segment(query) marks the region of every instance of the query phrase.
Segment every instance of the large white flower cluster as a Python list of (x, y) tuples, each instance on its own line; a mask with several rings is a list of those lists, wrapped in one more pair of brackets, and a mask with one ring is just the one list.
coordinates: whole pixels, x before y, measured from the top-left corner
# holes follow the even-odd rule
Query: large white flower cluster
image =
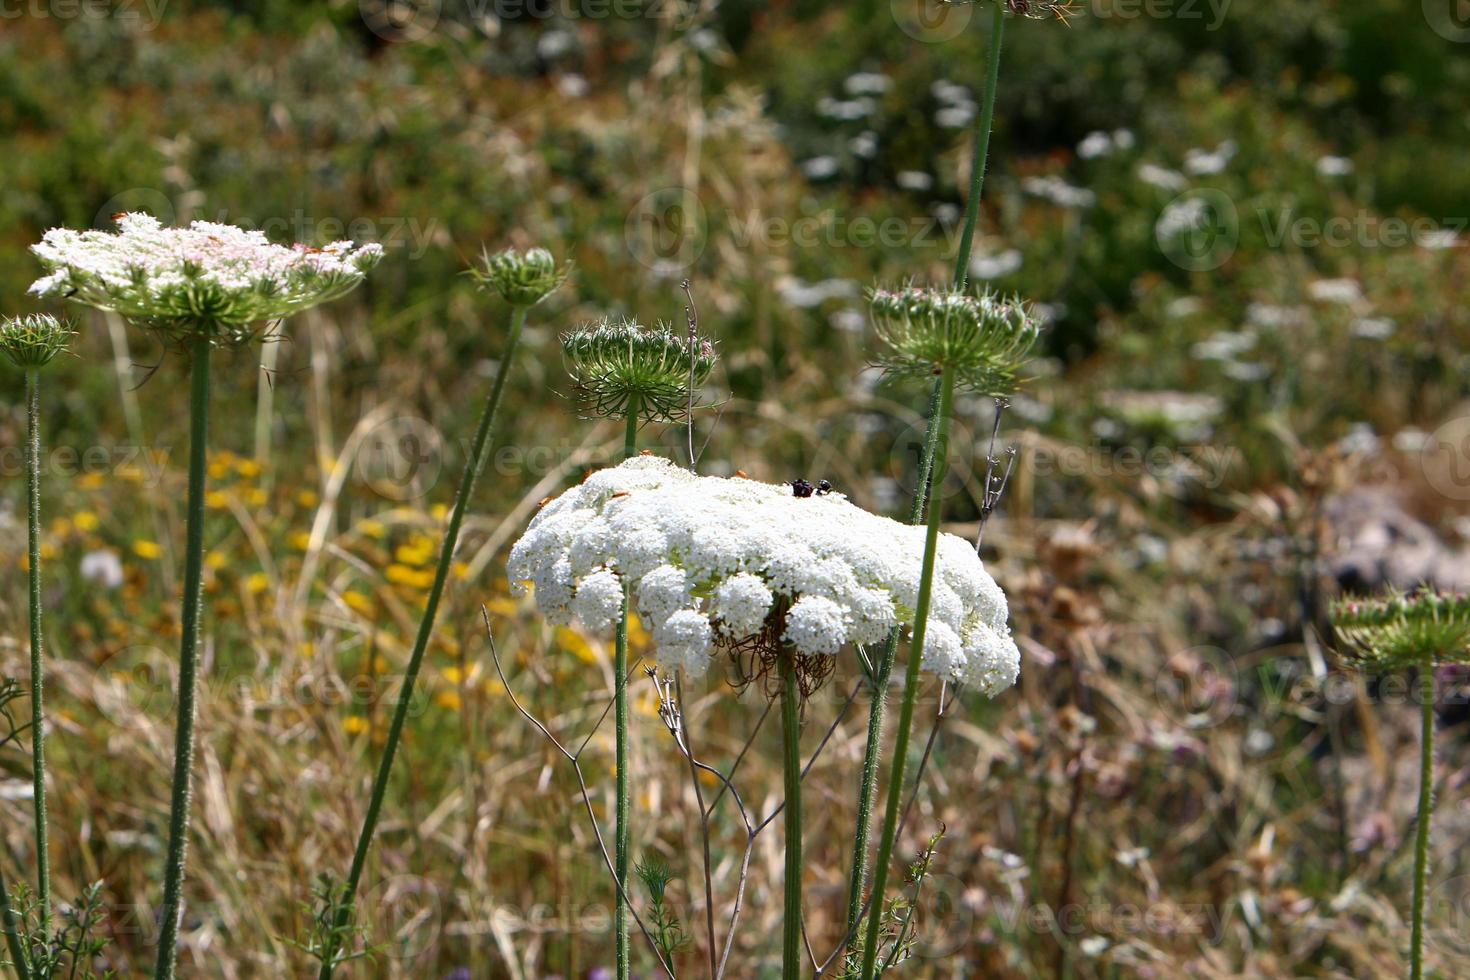
[(321, 248), (273, 245), (262, 232), (198, 220), (186, 228), (168, 228), (148, 214), (128, 213), (117, 216), (118, 233), (52, 228), (32, 249), (49, 274), (33, 283), (29, 291), (41, 296), (61, 296), (140, 320), (212, 321), (232, 326), (285, 316), (333, 298), (355, 287), (382, 256), (382, 246), (338, 241)]
[[(806, 655), (833, 655), (846, 643), (878, 643), (894, 626), (913, 625), (924, 545), (924, 530), (869, 513), (837, 493), (797, 497), (790, 485), (772, 485), (744, 478), (700, 477), (656, 456), (640, 456), (594, 474), (545, 505), (510, 552), (509, 578), (517, 591), (532, 584), (542, 613), (555, 624), (576, 618), (593, 631), (608, 629), (619, 617), (623, 583), (628, 581), (639, 612), (650, 624), (660, 663), (699, 675), (707, 669), (717, 643), (734, 643), (762, 632), (775, 602), (786, 604), (783, 640)], [(925, 670), (995, 693), (1016, 682), (1020, 655), (1007, 627), (1007, 600), (968, 542), (946, 533), (940, 539), (924, 662)]]

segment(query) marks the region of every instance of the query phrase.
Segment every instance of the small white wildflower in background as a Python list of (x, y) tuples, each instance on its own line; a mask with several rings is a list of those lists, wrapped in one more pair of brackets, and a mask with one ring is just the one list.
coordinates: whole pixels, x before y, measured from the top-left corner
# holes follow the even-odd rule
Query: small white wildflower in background
[(972, 258), (968, 269), (973, 278), (987, 281), (1013, 274), (1021, 269), (1024, 261), (1022, 253), (1016, 249), (1008, 249), (992, 255), (977, 255)]
[(1316, 168), (1318, 175), (1326, 177), (1336, 177), (1350, 175), (1354, 170), (1353, 162), (1349, 158), (1338, 156), (1328, 155), (1320, 158), (1316, 163)]
[(1343, 305), (1353, 305), (1363, 301), (1363, 292), (1357, 280), (1346, 278), (1316, 280), (1308, 285), (1308, 292), (1311, 298), (1319, 302)]
[[(565, 623), (575, 616), (591, 629), (607, 629), (624, 580), (629, 582), (640, 614), (648, 620), (661, 664), (697, 675), (706, 672), (716, 647), (734, 647), (773, 627), (802, 656), (831, 656), (848, 644), (879, 641), (894, 626), (911, 625), (918, 594), (925, 530), (863, 511), (837, 492), (797, 496), (792, 485), (773, 485), (743, 478), (700, 477), (656, 456), (641, 456), (595, 473), (545, 506), (510, 552), (509, 575), (515, 591), (532, 584), (539, 607), (550, 622)], [(993, 694), (1015, 683), (1020, 655), (1008, 629), (1006, 598), (966, 540), (942, 534), (924, 664), (929, 670)]]
[(124, 572), (120, 559), (114, 551), (105, 548), (85, 553), (80, 562), (80, 574), (83, 580), (107, 589), (116, 589), (124, 583)]
[(1442, 250), (1457, 247), (1460, 242), (1457, 232), (1451, 229), (1438, 229), (1416, 234), (1415, 239), (1417, 245), (1428, 250)]
[(1094, 131), (1087, 134), (1077, 147), (1077, 155), (1082, 159), (1094, 159), (1110, 155), (1113, 149), (1113, 142), (1108, 133), (1101, 131)]
[(1392, 336), (1396, 329), (1396, 324), (1394, 320), (1384, 317), (1361, 317), (1354, 321), (1351, 327), (1351, 331), (1354, 337), (1373, 340), (1382, 340)]
[(901, 189), (916, 192), (929, 191), (933, 186), (933, 177), (925, 171), (906, 170), (898, 172), (895, 176), (895, 182)]
[(339, 241), (320, 248), (273, 245), (262, 232), (198, 220), (186, 228), (165, 228), (156, 218), (136, 212), (117, 216), (118, 233), (51, 229), (32, 249), (48, 273), (29, 288), (36, 295), (70, 299), (123, 316), (169, 334), (191, 334), (204, 329), (221, 341), (239, 343), (252, 337), (251, 325), (278, 319), (338, 297), (355, 288), (383, 256), (381, 245)]
[(1068, 184), (1065, 180), (1055, 176), (1026, 177), (1022, 181), (1022, 189), (1027, 193), (1050, 201), (1059, 207), (1071, 209), (1083, 209), (1092, 207), (1096, 201), (1096, 196), (1093, 191)]
[(1151, 164), (1144, 163), (1139, 165), (1136, 173), (1139, 180), (1146, 184), (1168, 191), (1178, 191), (1188, 186), (1188, 179), (1182, 174), (1176, 171)]
[(800, 167), (804, 176), (811, 180), (822, 180), (829, 179), (837, 175), (840, 169), (838, 159), (829, 155), (825, 155), (812, 158), (802, 162)]
[(1239, 148), (1234, 140), (1225, 140), (1212, 151), (1193, 149), (1187, 152), (1184, 163), (1184, 168), (1187, 173), (1197, 176), (1213, 175), (1223, 172)]
[(892, 83), (890, 78), (877, 72), (858, 72), (845, 79), (844, 86), (848, 93), (854, 95), (876, 95), (886, 93), (891, 87)]

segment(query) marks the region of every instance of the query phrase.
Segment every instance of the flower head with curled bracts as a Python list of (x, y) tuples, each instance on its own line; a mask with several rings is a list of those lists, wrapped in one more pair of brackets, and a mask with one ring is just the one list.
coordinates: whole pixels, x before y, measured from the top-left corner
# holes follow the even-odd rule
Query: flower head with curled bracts
[[(879, 642), (892, 628), (913, 624), (926, 530), (863, 511), (838, 493), (796, 498), (789, 484), (773, 485), (742, 478), (700, 477), (656, 456), (641, 456), (600, 471), (545, 505), (512, 550), (508, 572), (514, 589), (532, 585), (541, 611), (555, 624), (578, 618), (590, 629), (602, 630), (615, 620), (623, 582), (629, 583), (640, 614), (649, 621), (661, 664), (702, 674), (718, 648), (739, 655), (785, 645), (806, 661), (827, 663), (846, 645)], [(1020, 655), (1007, 627), (1007, 600), (967, 541), (941, 534), (924, 666), (933, 673), (995, 693), (1015, 683)]]
[(65, 350), (74, 333), (69, 323), (45, 314), (35, 314), (17, 318), (0, 319), (0, 350), (19, 368), (26, 369), (43, 367)]
[(625, 418), (630, 405), (636, 405), (639, 416), (652, 422), (679, 419), (688, 412), (691, 376), (695, 390), (707, 381), (717, 359), (713, 344), (702, 337), (681, 336), (665, 324), (646, 329), (635, 320), (603, 320), (577, 328), (562, 337), (562, 349), (575, 392), (593, 415), (609, 418)]
[(1443, 594), (1425, 588), (1406, 594), (1393, 594), (1379, 598), (1342, 597), (1331, 606), (1331, 620), (1338, 635), (1347, 641), (1346, 658), (1352, 666), (1364, 671), (1389, 671), (1409, 666), (1423, 666), (1426, 662), (1462, 664), (1470, 663), (1470, 597)]
[(487, 252), (482, 255), (481, 268), (471, 270), (469, 274), (482, 286), (496, 291), (512, 306), (526, 308), (538, 304), (558, 289), (565, 281), (570, 273), (570, 268), (559, 267), (552, 253), (546, 249), (537, 247), (523, 252), (515, 249), (506, 249), (493, 254)]
[(198, 220), (186, 228), (166, 228), (156, 219), (140, 212), (117, 215), (118, 233), (51, 229), (33, 249), (48, 273), (30, 287), (36, 295), (69, 299), (120, 315), (174, 338), (206, 332), (220, 344), (240, 344), (252, 338), (257, 324), (282, 318), (341, 296), (357, 286), (382, 257), (382, 246), (339, 241), (321, 248), (273, 245), (262, 232)]
[(1023, 302), (1016, 298), (952, 288), (936, 289), (910, 285), (897, 290), (879, 289), (870, 294), (870, 308), (878, 335), (888, 349), (877, 361), (891, 375), (928, 377), (940, 374), (945, 368), (953, 369), (956, 385), (998, 398), (1012, 393), (1019, 383), (1018, 372), (1039, 334), (1038, 325)]

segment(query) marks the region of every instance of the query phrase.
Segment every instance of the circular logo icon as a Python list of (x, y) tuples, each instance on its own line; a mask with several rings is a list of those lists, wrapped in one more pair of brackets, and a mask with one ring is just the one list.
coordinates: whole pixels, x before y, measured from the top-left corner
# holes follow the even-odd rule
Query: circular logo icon
[(94, 703), (100, 715), (119, 729), (142, 729), (166, 720), (173, 710), (176, 689), (174, 676), (170, 668), (173, 661), (164, 650), (150, 645), (135, 645), (122, 648), (109, 655), (96, 669), (97, 682), (93, 687)]
[(1427, 482), (1437, 491), (1450, 500), (1461, 501), (1470, 500), (1470, 417), (1462, 416), (1450, 420), (1441, 425), (1423, 444), (1420, 455), (1420, 465)]
[(1459, 875), (1444, 880), (1431, 886), (1426, 897), (1426, 944), (1444, 956), (1460, 959), (1470, 956), (1470, 875)]
[(126, 213), (137, 212), (149, 214), (166, 226), (172, 226), (176, 220), (176, 210), (170, 198), (159, 190), (145, 187), (128, 189), (113, 195), (97, 210), (91, 227), (98, 230), (115, 230), (117, 218)]
[[(987, 465), (985, 456), (989, 434), (987, 429), (984, 442), (977, 441), (974, 433), (961, 421), (954, 418), (951, 422), (948, 459), (942, 484), (939, 491), (941, 499), (948, 499), (957, 494), (979, 489), (983, 485)], [(894, 437), (884, 465), (885, 474), (897, 485), (905, 499), (911, 500), (917, 487), (924, 454), (927, 423), (920, 421), (905, 425)], [(997, 474), (1002, 473), (1006, 464), (1002, 445), (997, 443)]]
[(391, 43), (408, 43), (420, 41), (429, 36), (438, 24), (441, 13), (441, 0), (359, 0), (359, 10), (364, 23), (374, 34)]
[(935, 44), (948, 41), (960, 35), (968, 27), (973, 15), (974, 3), (958, 3), (945, 0), (890, 0), (891, 15), (899, 28), (910, 37), (923, 43)]
[(1189, 729), (1201, 729), (1221, 724), (1231, 716), (1236, 703), (1238, 689), (1236, 664), (1225, 650), (1209, 646), (1197, 646), (1173, 653), (1155, 676), (1154, 688), (1157, 703), (1174, 720)]
[(359, 479), (371, 490), (384, 498), (399, 502), (415, 499), (427, 493), (435, 486), (443, 468), (443, 441), (439, 431), (423, 419), (415, 417), (397, 417), (378, 424), (365, 436), (355, 458), (355, 471)]
[(652, 192), (641, 198), (629, 213), (625, 222), (625, 242), (629, 250), (644, 267), (656, 272), (671, 274), (686, 269), (699, 259), (705, 248), (707, 236), (707, 216), (698, 196), (690, 190), (679, 187), (667, 187)]
[(385, 954), (399, 960), (417, 960), (429, 953), (437, 942), (441, 932), (443, 914), (441, 897), (437, 886), (429, 878), (408, 874), (388, 876), (363, 894), (357, 906), (362, 924), (368, 928), (372, 943), (380, 946)]
[(1470, 43), (1470, 0), (1422, 0), (1422, 7), (1425, 18), (1431, 29), (1441, 37), (1455, 43)]
[(1204, 188), (1183, 192), (1166, 205), (1155, 224), (1155, 238), (1160, 249), (1173, 264), (1187, 271), (1209, 271), (1219, 268), (1231, 258), (1239, 241), (1239, 216), (1233, 200), (1219, 189)]

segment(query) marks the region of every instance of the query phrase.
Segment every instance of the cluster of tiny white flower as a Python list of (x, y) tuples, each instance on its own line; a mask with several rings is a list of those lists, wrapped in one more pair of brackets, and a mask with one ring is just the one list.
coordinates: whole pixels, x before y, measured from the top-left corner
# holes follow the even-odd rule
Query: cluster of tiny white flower
[[(838, 493), (797, 498), (789, 485), (772, 485), (743, 478), (700, 477), (656, 456), (640, 456), (594, 474), (545, 505), (512, 550), (508, 576), (517, 591), (531, 584), (543, 614), (555, 624), (577, 618), (592, 631), (606, 630), (620, 614), (623, 583), (628, 582), (640, 613), (651, 625), (660, 663), (699, 675), (707, 669), (717, 643), (732, 644), (762, 632), (777, 601), (786, 606), (783, 640), (804, 655), (833, 655), (846, 643), (877, 643), (895, 626), (912, 625), (919, 587), (925, 530), (863, 511)], [(945, 533), (940, 539), (923, 665), (928, 671), (995, 693), (1015, 683), (1020, 655), (1007, 627), (1007, 600), (966, 540)]]
[(32, 249), (49, 273), (29, 287), (34, 295), (67, 297), (133, 318), (214, 319), (235, 324), (284, 316), (332, 298), (356, 286), (382, 256), (382, 246), (339, 241), (319, 248), (273, 245), (262, 232), (198, 220), (187, 228), (165, 228), (156, 218), (139, 212), (117, 215), (118, 233), (50, 229)]

